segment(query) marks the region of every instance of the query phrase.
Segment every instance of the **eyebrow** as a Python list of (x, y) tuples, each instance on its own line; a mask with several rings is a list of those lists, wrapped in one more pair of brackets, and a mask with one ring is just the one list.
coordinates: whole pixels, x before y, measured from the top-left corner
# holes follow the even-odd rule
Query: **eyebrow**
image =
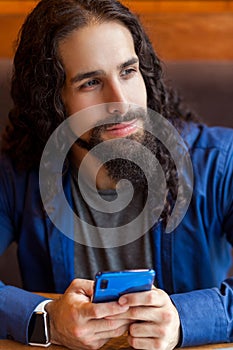
[[(103, 76), (107, 74), (102, 70), (95, 70), (93, 71), (92, 71), (81, 73), (76, 74), (73, 78), (70, 79), (71, 84), (73, 84), (92, 77), (101, 75)], [(134, 57), (130, 59), (116, 67), (119, 69), (119, 70), (127, 67), (130, 65), (137, 63), (139, 61), (137, 57)]]
[(138, 63), (139, 60), (138, 57), (134, 57), (121, 64), (116, 68), (121, 69), (122, 69), (127, 67), (133, 64)]
[(101, 75), (105, 75), (106, 73), (102, 70), (94, 70), (96, 71), (92, 71), (83, 73), (79, 73), (77, 74), (70, 80), (71, 84), (75, 84), (74, 83), (82, 81), (82, 80), (90, 78), (96, 76)]

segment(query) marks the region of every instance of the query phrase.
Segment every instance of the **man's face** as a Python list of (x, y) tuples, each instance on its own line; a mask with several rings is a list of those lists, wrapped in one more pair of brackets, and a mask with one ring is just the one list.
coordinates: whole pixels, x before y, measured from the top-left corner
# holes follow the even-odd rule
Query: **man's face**
[[(122, 25), (116, 22), (106, 22), (101, 24), (91, 25), (75, 31), (63, 41), (59, 44), (59, 50), (66, 74), (66, 81), (62, 92), (62, 96), (68, 115), (71, 115), (85, 108), (101, 104), (106, 104), (107, 112), (107, 118), (112, 121), (112, 117), (117, 113), (122, 119), (119, 118), (117, 122), (103, 128), (100, 136), (103, 141), (117, 138), (126, 137), (142, 133), (143, 121), (139, 118), (130, 118), (124, 121), (124, 115), (127, 115), (130, 104), (135, 104), (141, 107), (145, 110), (147, 103), (146, 89), (143, 78), (139, 69), (139, 65), (138, 58), (135, 52), (133, 40), (130, 32)], [(87, 142), (91, 139), (92, 132), (91, 130), (80, 137)]]

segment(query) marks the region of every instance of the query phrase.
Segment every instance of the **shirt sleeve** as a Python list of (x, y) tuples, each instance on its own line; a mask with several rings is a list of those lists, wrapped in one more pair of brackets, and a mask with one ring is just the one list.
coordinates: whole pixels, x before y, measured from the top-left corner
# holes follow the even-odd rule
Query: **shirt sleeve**
[[(180, 344), (181, 347), (201, 345), (202, 344), (228, 342), (233, 341), (233, 336), (228, 332), (229, 328), (232, 328), (232, 290), (228, 292), (230, 295), (223, 296), (217, 289), (208, 289), (204, 290), (198, 290), (187, 293), (171, 295), (171, 298), (176, 307), (179, 314), (182, 333), (182, 338)], [(225, 308), (229, 303), (230, 309)]]
[[(180, 346), (193, 346), (210, 343), (233, 342), (233, 278), (229, 278), (222, 282), (220, 287), (211, 289), (197, 290), (186, 293), (171, 295), (171, 298), (177, 309), (180, 317), (182, 336)], [(222, 234), (225, 235), (227, 240), (233, 245), (233, 144), (232, 137), (224, 151), (225, 152), (224, 163), (220, 165), (223, 170), (221, 178), (218, 188), (218, 197), (219, 199), (217, 204), (219, 217), (222, 223)], [(219, 169), (214, 170), (219, 172)]]
[(28, 342), (28, 327), (31, 316), (34, 310), (38, 304), (47, 299), (43, 297), (23, 290), (12, 286), (6, 286), (2, 283), (0, 283), (0, 339), (10, 339), (21, 342), (27, 344)]
[[(28, 324), (32, 313), (38, 304), (45, 299), (45, 298), (12, 286), (7, 286), (2, 282), (0, 282), (0, 339), (12, 339), (24, 343), (28, 343)], [(3, 254), (9, 244), (15, 240), (17, 235), (15, 220), (16, 216), (15, 197), (15, 187), (13, 171), (10, 162), (2, 158), (0, 160), (0, 254)]]

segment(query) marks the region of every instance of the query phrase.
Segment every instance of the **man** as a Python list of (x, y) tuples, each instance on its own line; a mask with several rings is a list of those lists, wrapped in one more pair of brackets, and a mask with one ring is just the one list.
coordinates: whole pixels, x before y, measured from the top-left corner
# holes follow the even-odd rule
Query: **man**
[[(232, 166), (233, 134), (231, 129), (211, 128), (197, 124), (189, 112), (182, 110), (178, 98), (162, 83), (160, 62), (136, 17), (125, 7), (114, 0), (42, 0), (28, 17), (22, 29), (14, 61), (14, 74), (12, 82), (12, 94), (14, 106), (9, 115), (11, 123), (5, 131), (2, 149), (0, 184), (0, 202), (1, 252), (15, 239), (18, 243), (18, 253), (25, 291), (1, 284), (0, 293), (0, 338), (10, 337), (25, 343), (61, 344), (73, 349), (97, 349), (113, 337), (129, 332), (128, 341), (134, 349), (171, 349), (179, 345), (184, 346), (227, 341), (232, 341), (232, 282), (226, 278), (230, 262), (230, 246), (232, 242), (233, 214), (232, 192), (233, 188)], [(148, 177), (146, 182), (141, 171), (130, 162), (119, 159), (119, 153), (103, 165), (102, 154), (106, 152), (108, 156), (117, 149), (131, 157), (146, 146), (157, 157), (164, 173), (167, 192), (163, 200), (164, 208), (160, 216), (140, 237), (125, 244), (102, 246), (89, 243), (89, 225), (111, 229), (128, 224), (124, 219), (134, 220), (143, 207), (146, 184), (159, 173), (148, 161)], [(159, 130), (161, 137), (153, 137), (154, 127), (148, 108), (160, 114), (177, 128), (189, 147), (194, 173), (194, 185), (192, 199), (183, 220), (168, 234), (166, 228), (180, 193), (178, 168), (171, 158), (173, 150), (162, 145), (163, 133), (169, 140), (171, 131)], [(100, 270), (114, 270), (153, 267), (156, 271), (156, 287), (150, 291), (123, 296), (116, 302), (95, 304), (91, 302), (94, 273)], [(115, 201), (120, 179), (125, 178), (131, 180), (136, 190), (132, 201), (124, 212), (116, 215), (106, 211), (103, 215), (86, 204), (78, 182), (79, 171), (89, 154), (91, 160), (85, 163), (83, 179), (90, 177), (100, 195), (111, 203)], [(61, 153), (72, 134), (76, 135), (62, 169), (62, 183), (66, 198), (74, 211), (85, 223), (77, 229), (74, 215), (64, 211), (64, 202), (59, 201), (56, 177), (41, 177), (39, 187), (39, 168), (52, 169), (57, 166), (57, 153)], [(73, 125), (69, 115), (91, 110), (92, 117), (98, 105), (103, 116), (101, 125), (90, 119), (85, 130), (85, 118), (76, 119)], [(59, 300), (49, 301), (32, 293), (34, 291), (64, 293)], [(42, 331), (37, 324), (37, 309), (45, 308)], [(69, 135), (58, 128), (66, 119), (72, 131)], [(55, 141), (55, 154), (45, 147), (51, 136)], [(48, 193), (39, 195), (44, 183), (48, 185)], [(42, 334), (37, 334), (50, 327), (50, 335)], [(65, 232), (74, 230), (74, 240)], [(160, 193), (152, 189), (153, 198)], [(87, 240), (80, 244), (80, 235)], [(103, 144), (101, 152), (94, 151)], [(85, 181), (84, 190), (90, 190)], [(46, 312), (49, 317), (46, 325)]]

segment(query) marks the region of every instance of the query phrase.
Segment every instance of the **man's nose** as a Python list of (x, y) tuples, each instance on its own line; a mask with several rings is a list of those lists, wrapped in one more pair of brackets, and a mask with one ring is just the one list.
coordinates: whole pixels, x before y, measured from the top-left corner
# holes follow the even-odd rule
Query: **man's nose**
[(106, 101), (107, 103), (107, 109), (108, 113), (113, 114), (118, 114), (123, 115), (128, 111), (129, 107), (129, 102), (124, 91), (123, 91), (122, 87), (116, 84), (110, 86), (108, 92), (108, 97)]
[(128, 112), (129, 108), (129, 103), (123, 102), (109, 102), (106, 107), (109, 114), (118, 114), (123, 116), (124, 115)]

